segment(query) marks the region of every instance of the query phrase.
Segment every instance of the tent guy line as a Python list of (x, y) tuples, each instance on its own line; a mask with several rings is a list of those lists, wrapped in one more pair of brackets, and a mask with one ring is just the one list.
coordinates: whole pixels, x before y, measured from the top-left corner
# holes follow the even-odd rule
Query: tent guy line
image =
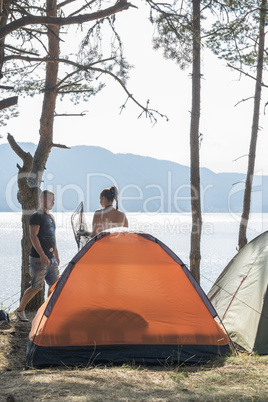
[[(236, 295), (238, 288), (234, 295), (229, 292), (224, 288), (218, 285), (216, 286), (230, 296), (232, 296), (232, 300), (230, 303), (230, 305), (234, 298), (246, 306), (250, 309), (266, 319), (268, 319), (268, 317), (263, 314), (263, 313), (258, 311), (244, 301), (239, 299)], [(0, 300), (0, 305), (4, 306), (5, 302), (13, 297), (18, 295), (22, 291), (18, 290), (17, 292), (12, 295), (1, 301)], [(8, 311), (10, 310), (11, 306), (20, 301), (19, 297), (8, 306), (4, 308)], [(213, 284), (214, 282), (210, 279), (201, 273), (200, 272), (200, 276), (205, 279), (209, 282)], [(68, 263), (67, 263), (61, 267), (60, 271), (64, 272), (62, 271), (67, 267)], [(186, 268), (188, 269), (187, 265), (185, 264)], [(224, 320), (224, 315), (223, 317), (221, 320)], [(42, 277), (40, 280), (44, 279)], [(225, 310), (227, 311), (229, 307)]]
[[(0, 305), (4, 306), (4, 303), (8, 300), (16, 296), (21, 293), (21, 290), (18, 290), (17, 292), (3, 300), (1, 301), (0, 299)], [(5, 307), (6, 310), (9, 311), (11, 307), (11, 306), (20, 301), (20, 296), (19, 298), (12, 302), (9, 306)], [(61, 274), (68, 264), (69, 263), (67, 263), (60, 267), (58, 268)], [(42, 281), (45, 277), (45, 275), (43, 276), (41, 276), (40, 280), (36, 282), (38, 283), (39, 281), (42, 282)]]
[[(210, 290), (207, 295), (214, 307), (230, 335), (231, 339), (250, 353), (255, 352), (261, 355), (268, 355), (268, 248), (268, 231), (265, 231), (245, 245), (233, 258), (222, 272)], [(248, 300), (255, 307), (253, 308), (247, 304)], [(225, 292), (227, 288), (230, 292)]]

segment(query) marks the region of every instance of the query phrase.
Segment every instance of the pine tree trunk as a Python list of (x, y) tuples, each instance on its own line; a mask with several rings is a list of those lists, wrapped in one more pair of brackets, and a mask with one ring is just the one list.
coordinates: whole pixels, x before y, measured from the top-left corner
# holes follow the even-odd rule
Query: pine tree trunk
[[(0, 10), (1, 14), (0, 23), (0, 28), (4, 27), (7, 24), (7, 20), (9, 16), (10, 12), (10, 8), (11, 0), (5, 0), (0, 2)], [(0, 80), (2, 77), (2, 71), (4, 59), (4, 50), (5, 38), (2, 38), (0, 41)]]
[[(40, 187), (42, 180), (43, 174), (53, 143), (53, 130), (57, 93), (58, 67), (58, 63), (52, 60), (58, 59), (60, 54), (59, 43), (59, 26), (55, 25), (55, 26), (50, 25), (47, 32), (48, 38), (48, 55), (52, 61), (47, 63), (46, 70), (45, 90), (42, 109), (42, 113), (40, 121), (40, 139), (34, 156), (33, 163), (31, 185), (34, 186)], [(53, 17), (57, 16), (57, 0), (47, 0), (47, 15)]]
[[(38, 195), (34, 189), (31, 199), (28, 200), (22, 209), (22, 226), (23, 234), (21, 242), (22, 257), (21, 274), (21, 296), (24, 292), (30, 285), (29, 262), (29, 257), (31, 246), (29, 231), (29, 219), (32, 212), (38, 208)], [(28, 311), (36, 311), (44, 301), (44, 289), (43, 289), (37, 293), (31, 301), (27, 304), (26, 309)]]
[[(19, 190), (18, 195), (18, 199), (22, 207), (22, 223), (23, 235), (21, 243), (22, 249), (21, 284), (21, 295), (29, 286), (30, 277), (29, 270), (29, 256), (31, 245), (29, 233), (29, 222), (30, 216), (38, 207), (40, 188), (44, 171), (50, 151), (53, 145), (53, 128), (57, 94), (58, 63), (53, 60), (59, 58), (59, 27), (50, 25), (48, 29), (48, 54), (52, 61), (47, 63), (46, 70), (45, 92), (43, 102), (41, 119), (40, 120), (40, 139), (33, 158), (29, 153), (24, 152), (17, 144), (12, 136), (8, 135), (9, 142), (13, 150), (20, 156), (23, 161), (23, 167), (18, 166), (19, 170), (18, 177), (18, 184)], [(44, 291), (40, 291), (27, 305), (27, 310), (37, 310), (44, 301)], [(47, 16), (57, 17), (57, 4), (56, 0), (47, 0)]]
[(260, 15), (259, 41), (258, 48), (258, 55), (257, 72), (255, 90), (254, 103), (253, 120), (252, 125), (250, 146), (249, 151), (248, 166), (246, 179), (244, 196), (243, 205), (243, 210), (240, 223), (238, 244), (239, 250), (243, 248), (247, 243), (247, 239), (246, 234), (250, 211), (251, 199), (252, 185), (254, 174), (255, 161), (256, 153), (257, 139), (259, 127), (259, 120), (261, 96), (262, 83), (263, 67), (264, 48), (265, 38), (265, 22), (266, 14), (267, 0), (262, 0)]
[[(53, 145), (53, 127), (56, 104), (57, 91), (56, 87), (58, 76), (58, 63), (53, 62), (47, 63), (46, 70), (46, 76), (45, 91), (40, 122), (40, 137), (38, 145), (34, 155), (30, 183), (31, 187), (36, 188), (40, 188), (45, 168), (49, 154)], [(29, 274), (29, 265), (28, 261), (31, 244), (29, 237), (29, 213), (24, 218), (23, 238), (25, 238), (23, 245), (23, 259), (25, 254), (24, 264), (22, 268), (22, 281), (26, 282)], [(50, 26), (48, 29), (48, 53), (51, 60), (59, 58), (59, 26)], [(31, 300), (27, 307), (32, 310), (37, 310), (44, 301), (44, 291), (41, 291)], [(57, 17), (57, 0), (47, 0), (47, 16)]]
[(191, 198), (192, 220), (191, 240), (190, 261), (190, 271), (198, 282), (200, 282), (200, 267), (201, 255), (200, 248), (202, 225), (201, 203), (200, 194), (200, 182), (199, 159), (199, 132), (200, 110), (200, 85), (201, 80), (200, 59), (200, 0), (192, 0), (193, 8), (193, 56), (192, 79), (192, 103), (191, 116), (190, 139), (190, 149), (191, 161), (190, 165), (191, 171)]
[[(29, 256), (31, 244), (29, 233), (29, 219), (31, 215), (38, 207), (39, 193), (38, 188), (30, 188), (28, 184), (28, 178), (32, 168), (33, 159), (31, 155), (22, 151), (22, 150), (15, 142), (13, 138), (9, 134), (9, 141), (21, 156), (23, 160), (23, 167), (18, 166), (19, 170), (18, 177), (18, 200), (22, 207), (22, 230), (23, 234), (21, 242), (21, 255), (22, 259), (21, 264), (21, 296), (23, 295), (25, 290), (30, 287), (29, 260)], [(28, 311), (36, 310), (37, 306), (40, 306), (44, 299), (44, 290), (41, 291), (28, 303), (27, 308)]]

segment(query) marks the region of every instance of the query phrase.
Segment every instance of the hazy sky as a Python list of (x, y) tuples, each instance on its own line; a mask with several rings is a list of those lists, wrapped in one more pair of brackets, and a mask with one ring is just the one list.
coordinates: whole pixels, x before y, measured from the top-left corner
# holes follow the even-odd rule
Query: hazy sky
[[(54, 142), (70, 146), (86, 144), (103, 147), (115, 153), (133, 153), (177, 162), (189, 166), (189, 140), (191, 97), (191, 67), (183, 72), (174, 62), (163, 59), (162, 52), (152, 50), (152, 37), (153, 29), (144, 15), (137, 10), (131, 9), (116, 16), (117, 27), (125, 44), (125, 51), (128, 61), (135, 66), (130, 72), (129, 89), (140, 103), (146, 104), (147, 99), (150, 99), (150, 106), (169, 117), (168, 122), (160, 117), (154, 127), (146, 117), (137, 118), (142, 111), (129, 100), (126, 108), (120, 116), (120, 106), (127, 100), (124, 91), (111, 79), (106, 80), (107, 86), (102, 92), (88, 101), (75, 107), (69, 102), (58, 102), (57, 112), (79, 113), (87, 110), (85, 117), (59, 117), (55, 118)], [(248, 153), (251, 130), (253, 99), (235, 106), (238, 102), (254, 95), (254, 81), (249, 78), (240, 78), (238, 72), (231, 72), (224, 63), (207, 51), (203, 54), (202, 71), (203, 75), (202, 86), (201, 122), (200, 131), (203, 135), (203, 139), (200, 152), (202, 165), (216, 172), (246, 172), (247, 164), (247, 157), (234, 160)], [(0, 132), (4, 137), (0, 143), (6, 142), (6, 135), (8, 131), (19, 141), (30, 141), (37, 144), (42, 96), (20, 99), (19, 103), (20, 117), (9, 121), (7, 127), (2, 127)], [(263, 114), (267, 93), (264, 88), (261, 115), (261, 124), (262, 129), (259, 133), (256, 163), (256, 173), (268, 174), (267, 152), (268, 148), (267, 123), (268, 115)]]

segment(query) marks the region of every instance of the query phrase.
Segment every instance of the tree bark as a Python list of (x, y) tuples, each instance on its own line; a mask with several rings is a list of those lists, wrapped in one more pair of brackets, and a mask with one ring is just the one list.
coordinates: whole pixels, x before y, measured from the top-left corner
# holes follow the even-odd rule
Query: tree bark
[[(53, 133), (54, 117), (56, 105), (57, 91), (56, 87), (58, 78), (58, 62), (54, 63), (54, 59), (59, 59), (60, 50), (59, 41), (59, 26), (55, 25), (56, 26), (50, 26), (47, 33), (48, 37), (48, 51), (49, 57), (52, 61), (47, 63), (46, 68), (46, 72), (45, 91), (43, 101), (42, 112), (40, 122), (40, 132), (39, 130), (40, 137), (38, 145), (34, 156), (31, 181), (31, 186), (35, 186), (40, 187), (42, 180), (43, 174), (49, 154), (53, 145)], [(57, 4), (56, 0), (47, 0), (47, 16), (57, 16)]]
[[(24, 152), (16, 143), (12, 136), (8, 136), (9, 142), (13, 149), (20, 157), (23, 161), (23, 167), (18, 166), (19, 171), (18, 176), (18, 184), (19, 190), (18, 195), (18, 199), (22, 207), (22, 223), (23, 235), (21, 244), (22, 248), (21, 287), (21, 295), (29, 286), (30, 275), (29, 272), (29, 256), (31, 245), (29, 233), (29, 220), (32, 213), (38, 208), (40, 188), (44, 171), (49, 154), (53, 144), (53, 127), (57, 93), (56, 87), (58, 76), (58, 63), (48, 61), (46, 67), (46, 71), (45, 92), (43, 101), (42, 112), (40, 123), (40, 136), (37, 148), (33, 157), (28, 153)], [(59, 59), (59, 26), (55, 25), (48, 28), (48, 54), (51, 59)], [(40, 291), (27, 305), (27, 310), (36, 311), (44, 301), (44, 291)], [(57, 0), (47, 0), (47, 15), (53, 17), (57, 16)]]
[[(1, 8), (0, 31), (5, 28), (6, 24), (7, 26), (7, 22), (10, 12), (10, 8), (11, 0), (2, 0), (0, 6)], [(4, 51), (5, 37), (2, 37), (0, 40), (0, 80), (2, 77), (2, 71), (4, 55)]]
[[(30, 176), (28, 180), (31, 188), (40, 188), (45, 168), (53, 143), (53, 128), (57, 94), (56, 87), (58, 76), (58, 63), (48, 62), (46, 66), (46, 72), (45, 91), (42, 108), (42, 112), (40, 122), (40, 137), (38, 145), (34, 155), (31, 172)], [(51, 59), (59, 58), (60, 49), (59, 44), (59, 31), (60, 27), (56, 25), (57, 26), (50, 26), (47, 31), (48, 39), (48, 54)], [(27, 306), (29, 310), (37, 310), (44, 301), (44, 292), (39, 292), (30, 302)], [(47, 15), (51, 17), (57, 17), (57, 0), (47, 0)], [(27, 218), (25, 218), (25, 236), (28, 242), (29, 240), (29, 213)], [(24, 247), (24, 254), (29, 256), (28, 244), (25, 240)], [(25, 267), (22, 267), (22, 276), (25, 271)], [(28, 263), (25, 259), (24, 264)]]
[(190, 270), (197, 282), (200, 283), (200, 265), (201, 257), (200, 246), (202, 226), (201, 201), (200, 194), (200, 182), (199, 159), (199, 132), (200, 110), (201, 77), (200, 60), (200, 46), (200, 0), (192, 0), (193, 10), (193, 53), (192, 76), (192, 105), (191, 114), (190, 137), (190, 153), (191, 159), (190, 163), (191, 177), (191, 199), (192, 221), (191, 239), (190, 260)]
[(0, 101), (0, 110), (2, 110), (8, 108), (8, 107), (16, 105), (18, 101), (18, 96), (12, 96), (14, 97), (10, 97)]
[(250, 211), (251, 201), (252, 184), (254, 175), (254, 171), (256, 154), (257, 139), (259, 128), (259, 120), (261, 96), (262, 85), (263, 65), (264, 52), (265, 36), (265, 24), (266, 14), (267, 0), (262, 0), (260, 12), (259, 34), (258, 55), (257, 70), (254, 101), (253, 119), (251, 133), (251, 138), (249, 152), (247, 173), (245, 187), (243, 205), (243, 209), (241, 218), (239, 231), (238, 246), (239, 250), (243, 248), (247, 243), (247, 238), (246, 234)]
[[(32, 155), (23, 151), (21, 147), (16, 142), (12, 136), (8, 134), (7, 138), (10, 145), (13, 150), (23, 161), (23, 166), (17, 165), (19, 171), (18, 174), (18, 200), (22, 207), (22, 229), (23, 233), (21, 243), (21, 255), (22, 259), (21, 264), (21, 297), (24, 292), (29, 286), (30, 279), (29, 268), (29, 256), (31, 244), (29, 233), (29, 220), (30, 216), (38, 207), (38, 188), (31, 188), (28, 184), (28, 178), (32, 169), (33, 159)], [(26, 310), (31, 310), (31, 303), (35, 304), (36, 301), (40, 302), (44, 297), (44, 292), (39, 292), (40, 294), (36, 295), (34, 300), (29, 303)]]
[[(7, 22), (10, 12), (10, 8), (11, 0), (0, 0), (0, 30), (6, 26)], [(0, 101), (0, 110), (2, 110), (11, 106), (15, 105), (18, 101), (18, 97), (14, 96)], [(0, 41), (0, 81), (3, 77), (2, 71), (4, 60), (4, 55), (5, 37), (3, 37)]]

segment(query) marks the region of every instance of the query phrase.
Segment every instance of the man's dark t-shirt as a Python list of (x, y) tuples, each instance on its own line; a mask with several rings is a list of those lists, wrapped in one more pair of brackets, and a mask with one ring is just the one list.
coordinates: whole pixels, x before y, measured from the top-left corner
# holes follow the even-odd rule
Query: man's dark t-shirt
[[(52, 258), (54, 254), (56, 240), (55, 242), (55, 230), (56, 228), (54, 219), (52, 215), (48, 214), (42, 210), (37, 210), (30, 218), (30, 226), (36, 225), (41, 227), (40, 228), (37, 236), (40, 242), (41, 246), (45, 253), (48, 258)], [(30, 252), (30, 256), (35, 257), (40, 257), (33, 245)]]

